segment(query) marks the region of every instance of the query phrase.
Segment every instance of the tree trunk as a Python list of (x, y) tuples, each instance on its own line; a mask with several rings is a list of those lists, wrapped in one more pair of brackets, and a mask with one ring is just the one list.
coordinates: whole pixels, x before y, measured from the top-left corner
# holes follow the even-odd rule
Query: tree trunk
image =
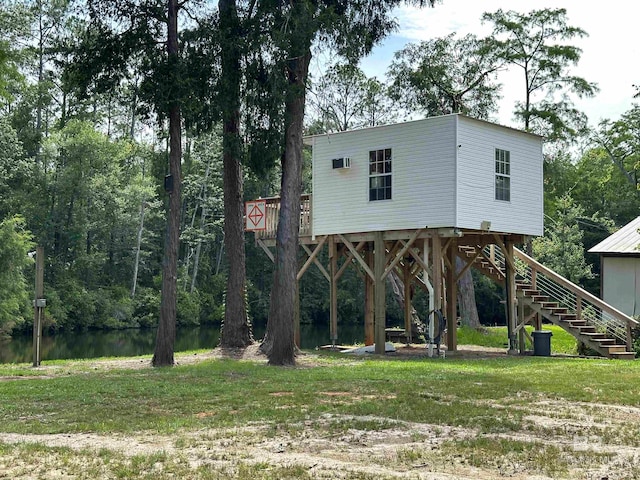
[(137, 93), (138, 84), (134, 83), (133, 91), (133, 95), (131, 107), (131, 115), (129, 129), (129, 138), (134, 141), (135, 136), (136, 118), (137, 98), (138, 100)]
[(140, 222), (138, 228), (136, 243), (136, 251), (134, 265), (133, 281), (132, 282), (131, 298), (135, 297), (139, 267), (140, 259), (142, 237), (144, 228), (145, 204), (144, 200), (142, 200), (140, 208)]
[[(480, 328), (481, 326), (478, 315), (475, 297), (475, 292), (471, 270), (467, 269), (458, 282), (458, 293), (457, 297), (460, 310), (461, 324), (473, 328)], [(463, 260), (456, 256), (456, 272), (458, 273), (464, 268), (465, 264)]]
[(288, 84), (285, 105), (285, 148), (282, 163), (281, 203), (276, 238), (276, 247), (273, 284), (271, 292), (269, 317), (266, 335), (269, 364), (276, 365), (294, 365), (295, 359), (294, 325), (295, 307), (295, 299), (297, 292), (297, 257), (299, 234), (300, 208), (300, 200), (302, 185), (302, 145), (306, 81), (311, 57), (310, 42), (302, 47), (305, 54), (289, 59), (287, 68)]
[[(194, 293), (196, 284), (197, 277), (202, 246), (202, 240), (200, 237), (197, 242), (194, 258), (194, 263), (190, 287), (190, 293)], [(206, 204), (204, 201), (201, 210), (200, 232), (204, 232), (207, 213)], [(185, 275), (186, 277), (189, 275)]]
[[(387, 277), (387, 280), (392, 288), (393, 294), (402, 312), (404, 312), (405, 304), (404, 282), (399, 277), (395, 270), (392, 270)], [(419, 317), (418, 313), (412, 305), (411, 308), (411, 323), (412, 337), (415, 344), (420, 335), (425, 335), (426, 331), (426, 326)]]
[[(205, 226), (207, 215), (207, 183), (210, 172), (211, 165), (211, 161), (208, 161), (205, 172), (199, 200), (201, 206), (200, 225), (199, 229), (200, 231), (200, 235), (198, 239), (195, 251), (193, 271), (191, 278), (190, 293), (194, 293), (196, 284), (202, 245), (202, 236), (205, 232)], [(195, 221), (195, 216), (198, 204), (195, 205), (191, 227), (193, 228)], [(187, 256), (186, 262), (186, 271), (188, 271), (189, 260), (190, 256)], [(189, 277), (185, 274), (185, 278)]]
[(235, 0), (219, 0), (220, 27), (223, 38), (222, 59), (222, 87), (223, 147), (224, 237), (224, 243), (227, 254), (228, 270), (226, 289), (225, 312), (220, 341), (221, 347), (245, 347), (253, 342), (250, 325), (247, 317), (245, 296), (246, 284), (243, 209), (243, 182), (240, 155), (240, 133), (239, 129), (240, 107), (240, 52), (238, 40), (241, 33)]
[(43, 23), (43, 9), (41, 1), (38, 1), (37, 5), (38, 9), (38, 27), (39, 31), (38, 48), (38, 93), (36, 111), (36, 130), (39, 135), (42, 131), (42, 112), (44, 100), (43, 101), (44, 75), (44, 53), (45, 31)]
[[(180, 106), (175, 100), (169, 109), (169, 142), (170, 146), (169, 165), (169, 170), (172, 180), (172, 189), (169, 193), (169, 206), (163, 264), (163, 271), (160, 316), (154, 355), (152, 361), (152, 366), (172, 366), (174, 362), (174, 351), (176, 327), (177, 279), (177, 264), (180, 229), (180, 206), (182, 141), (181, 136), (181, 113)], [(178, 49), (177, 24), (178, 4), (177, 0), (168, 0), (168, 37), (167, 44), (168, 62), (178, 69), (177, 62)]]
[(216, 277), (220, 272), (221, 264), (224, 252), (224, 238), (223, 236), (223, 240), (220, 244), (220, 248), (218, 250), (216, 257), (216, 265), (215, 273)]
[[(190, 225), (190, 229), (194, 229), (198, 208), (199, 206), (201, 210), (200, 225), (199, 231), (201, 236), (204, 232), (204, 224), (206, 216), (206, 207), (207, 183), (210, 170), (211, 160), (207, 164), (204, 176), (197, 200), (194, 206)], [(185, 274), (183, 284), (183, 290), (186, 290), (189, 277), (189, 269), (192, 255), (194, 257), (194, 248), (191, 245), (185, 252), (183, 262)], [(194, 271), (191, 277), (190, 293), (194, 292), (197, 273), (199, 257), (200, 253), (202, 240), (199, 235), (196, 250), (195, 248)], [(186, 206), (184, 206), (182, 210), (186, 211)]]

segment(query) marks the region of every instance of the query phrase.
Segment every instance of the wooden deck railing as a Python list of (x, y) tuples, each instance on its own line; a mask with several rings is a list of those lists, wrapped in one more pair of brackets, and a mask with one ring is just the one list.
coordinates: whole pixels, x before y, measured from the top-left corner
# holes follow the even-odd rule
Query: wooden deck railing
[[(265, 199), (266, 203), (265, 216), (266, 214), (266, 229), (262, 231), (256, 232), (257, 238), (266, 239), (275, 239), (276, 235), (280, 209), (280, 197), (270, 197)], [(299, 232), (299, 236), (307, 236), (311, 235), (311, 223), (312, 219), (311, 202), (311, 194), (303, 194), (301, 197), (300, 227)]]

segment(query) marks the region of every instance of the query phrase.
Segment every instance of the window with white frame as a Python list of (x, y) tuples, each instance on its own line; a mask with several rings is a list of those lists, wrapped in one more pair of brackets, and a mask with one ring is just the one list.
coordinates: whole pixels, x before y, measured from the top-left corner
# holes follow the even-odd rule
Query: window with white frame
[(495, 200), (510, 201), (510, 152), (502, 149), (495, 149)]
[(392, 168), (392, 153), (391, 149), (374, 150), (369, 152), (369, 201), (384, 200), (392, 199), (392, 178), (391, 174)]

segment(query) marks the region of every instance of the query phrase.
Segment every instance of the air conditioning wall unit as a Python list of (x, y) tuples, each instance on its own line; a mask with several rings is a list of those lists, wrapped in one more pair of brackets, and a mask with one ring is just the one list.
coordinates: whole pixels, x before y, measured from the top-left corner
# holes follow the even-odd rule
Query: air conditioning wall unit
[(332, 168), (335, 169), (349, 169), (351, 166), (351, 158), (349, 157), (342, 157), (340, 158), (336, 158), (332, 159)]

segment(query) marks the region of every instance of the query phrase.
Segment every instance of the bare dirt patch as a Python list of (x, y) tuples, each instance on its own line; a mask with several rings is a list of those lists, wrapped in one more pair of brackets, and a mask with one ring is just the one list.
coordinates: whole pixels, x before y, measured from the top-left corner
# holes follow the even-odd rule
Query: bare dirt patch
[(39, 375), (35, 376), (0, 376), (0, 382), (15, 381), (23, 380), (40, 379), (40, 380), (45, 379), (49, 379), (54, 378), (54, 376), (48, 375)]
[[(637, 478), (634, 466), (640, 464), (640, 448), (580, 439), (554, 433), (545, 426), (557, 426), (557, 419), (547, 419), (538, 413), (536, 423), (544, 427), (512, 435), (498, 434), (482, 434), (472, 428), (461, 428), (423, 423), (399, 422), (384, 418), (329, 415), (288, 429), (259, 424), (239, 428), (211, 429), (183, 432), (179, 436), (139, 435), (56, 434), (50, 435), (0, 434), (0, 442), (7, 444), (23, 444), (36, 443), (49, 447), (62, 447), (78, 451), (110, 451), (126, 457), (155, 455), (161, 453), (183, 459), (194, 473), (202, 466), (214, 469), (235, 469), (238, 464), (282, 466), (298, 466), (315, 478), (444, 479), (471, 479), (478, 480), (508, 477), (516, 480), (561, 478), (610, 480)], [(565, 469), (562, 474), (547, 475), (544, 465), (536, 469), (515, 459), (489, 459), (485, 465), (479, 465), (462, 449), (455, 453), (455, 443), (471, 440), (511, 440), (533, 445), (556, 446)], [(331, 427), (342, 422), (347, 426), (376, 422), (394, 422), (381, 430), (350, 428), (336, 432)], [(31, 478), (27, 476), (12, 476), (6, 454), (0, 464), (0, 478)], [(555, 407), (567, 410), (575, 408), (575, 404), (558, 402)], [(603, 418), (592, 418), (593, 423), (601, 422)], [(588, 458), (587, 462), (579, 462), (579, 458)]]
[[(164, 454), (186, 465), (178, 478), (200, 478), (197, 473), (201, 467), (218, 472), (237, 472), (240, 465), (268, 468), (300, 467), (300, 478), (336, 479), (463, 479), (484, 480), (500, 478), (548, 480), (554, 478), (597, 480), (618, 480), (640, 478), (640, 408), (531, 397), (523, 404), (520, 398), (470, 402), (500, 411), (496, 415), (505, 415), (516, 410), (523, 415), (526, 428), (512, 433), (485, 433), (479, 429), (415, 422), (402, 422), (391, 418), (330, 415), (296, 424), (278, 425), (257, 423), (240, 427), (184, 431), (172, 436), (148, 433), (101, 435), (92, 433), (36, 435), (32, 434), (0, 433), (0, 478), (89, 478), (69, 471), (69, 464), (81, 464), (88, 455), (98, 466), (93, 478), (115, 478), (113, 462), (105, 452), (128, 459)], [(230, 358), (266, 363), (266, 358), (255, 345), (241, 351), (217, 349), (211, 352), (177, 356), (177, 364), (189, 364), (215, 358)], [(148, 360), (128, 359), (90, 362), (89, 369), (151, 368)], [(44, 455), (32, 456), (12, 447), (31, 444), (71, 450), (71, 454), (51, 449)], [(468, 358), (487, 358), (507, 354), (502, 350), (461, 349), (458, 355)], [(347, 391), (321, 391), (327, 402), (337, 404), (346, 400)], [(300, 369), (322, 363), (322, 359), (312, 353), (298, 356)], [(399, 348), (397, 355), (426, 357), (426, 349), (418, 347)], [(41, 477), (33, 473), (38, 467), (52, 475)], [(292, 393), (284, 390), (272, 393), (273, 397), (288, 396)], [(202, 419), (216, 413), (204, 410), (196, 415)], [(507, 442), (501, 451), (489, 450), (502, 442)], [(78, 456), (73, 462), (68, 457), (74, 453)], [(218, 478), (235, 478), (221, 473)], [(162, 474), (162, 465), (155, 467)]]

